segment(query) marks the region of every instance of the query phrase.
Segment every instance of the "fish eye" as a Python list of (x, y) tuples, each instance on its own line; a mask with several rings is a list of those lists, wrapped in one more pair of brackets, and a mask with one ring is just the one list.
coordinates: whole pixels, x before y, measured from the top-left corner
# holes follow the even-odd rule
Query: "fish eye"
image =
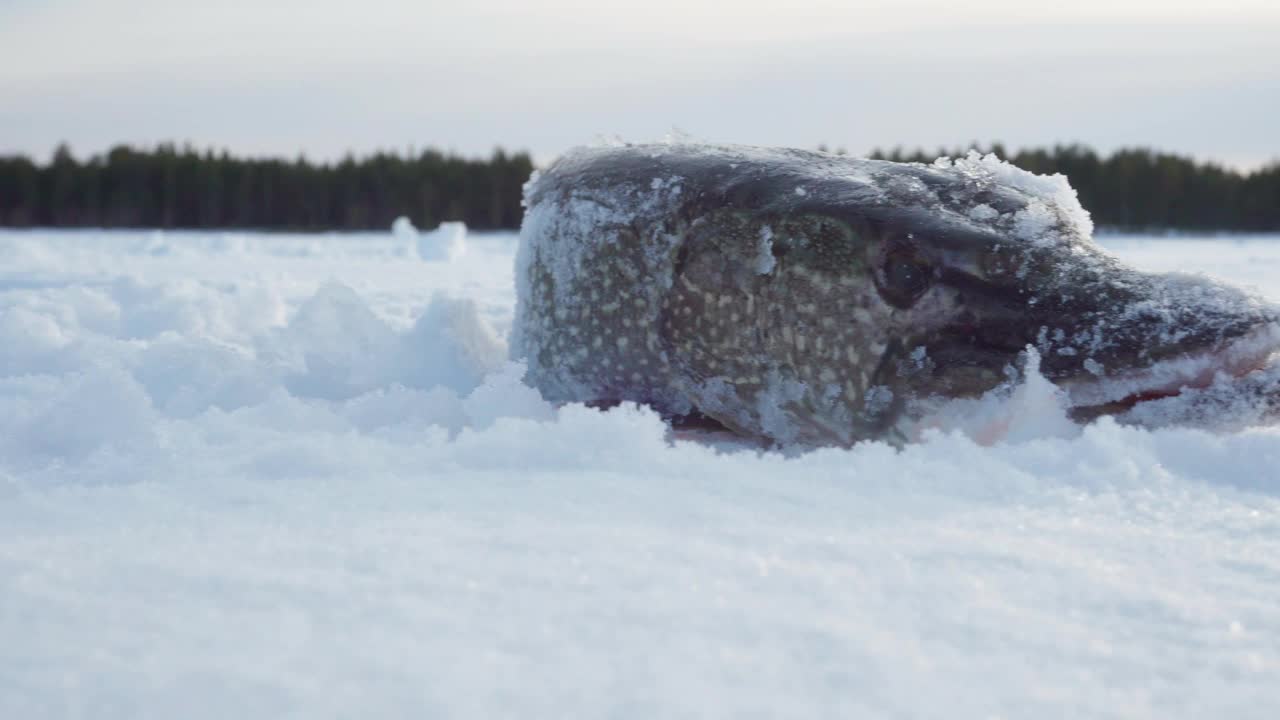
[(911, 245), (903, 243), (894, 243), (885, 253), (877, 274), (877, 283), (882, 295), (890, 304), (903, 309), (910, 307), (929, 289), (934, 277), (933, 266)]

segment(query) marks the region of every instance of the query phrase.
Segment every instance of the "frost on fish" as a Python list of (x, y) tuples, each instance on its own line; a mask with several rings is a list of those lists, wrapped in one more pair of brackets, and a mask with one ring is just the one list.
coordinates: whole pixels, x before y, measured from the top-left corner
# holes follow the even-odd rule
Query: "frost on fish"
[(945, 402), (978, 398), (1021, 378), (1028, 349), (1035, 350), (1038, 369), (1077, 420), (1126, 411), (1136, 402), (1210, 384), (1218, 372), (1235, 378), (1259, 367), (1280, 343), (1275, 310), (1253, 295), (1199, 276), (1143, 274), (1125, 267), (1092, 242), (1092, 222), (1064, 176), (1039, 176), (979, 153), (926, 165), (855, 159), (815, 152), (675, 143), (574, 149), (526, 186), (526, 209), (516, 267), (518, 302), (511, 352), (529, 361), (528, 381), (555, 402), (645, 402), (668, 414), (704, 413), (738, 432), (784, 443), (846, 444), (869, 437), (906, 437)]
[(535, 176), (526, 187), (526, 209), (516, 261), (517, 319), (513, 332), (513, 356), (530, 358), (529, 382), (550, 398), (561, 400), (620, 400), (637, 393), (666, 413), (688, 413), (692, 407), (671, 381), (668, 355), (662, 350), (657, 333), (657, 314), (672, 280), (670, 269), (679, 238), (663, 219), (664, 209), (677, 200), (682, 190), (677, 177), (646, 178), (608, 192), (573, 192), (546, 202), (529, 203), (527, 199), (539, 180)]

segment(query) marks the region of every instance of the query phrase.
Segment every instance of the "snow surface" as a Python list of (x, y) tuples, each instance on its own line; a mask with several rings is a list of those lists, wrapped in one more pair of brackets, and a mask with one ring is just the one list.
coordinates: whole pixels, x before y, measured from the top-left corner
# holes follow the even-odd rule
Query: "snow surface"
[[(674, 438), (653, 413), (628, 405), (606, 412), (571, 406), (555, 410), (519, 381), (521, 368), (504, 360), (514, 306), (514, 235), (468, 235), (468, 253), (447, 262), (420, 263), (415, 245), (392, 233), (320, 236), (197, 233), (0, 231), (0, 718), (425, 717), (1276, 717), (1280, 694), (1280, 427), (1257, 427), (1223, 435), (1176, 427), (1147, 432), (1104, 420), (1084, 429), (1061, 425), (1049, 389), (1028, 383), (1004, 403), (974, 408), (1011, 427), (988, 446), (942, 431), (900, 451), (876, 442), (788, 457), (724, 443)], [(1280, 297), (1280, 237), (1222, 239), (1102, 237), (1102, 243), (1147, 270), (1202, 269)]]

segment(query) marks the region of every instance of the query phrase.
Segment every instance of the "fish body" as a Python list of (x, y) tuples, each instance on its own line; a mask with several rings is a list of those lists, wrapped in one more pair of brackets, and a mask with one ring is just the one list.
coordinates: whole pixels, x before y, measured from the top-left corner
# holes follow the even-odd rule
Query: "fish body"
[(1092, 224), (1065, 178), (1033, 175), (988, 156), (914, 165), (789, 149), (663, 144), (584, 148), (566, 154), (528, 183), (517, 263), (517, 304), (512, 353), (528, 361), (527, 381), (554, 402), (641, 402), (672, 416), (700, 413), (741, 434), (785, 444), (845, 445), (864, 439), (903, 437), (941, 401), (980, 396), (1017, 377), (1029, 348), (1039, 354), (1039, 371), (1060, 388), (1078, 419), (1127, 411), (1137, 401), (1209, 384), (1219, 372), (1239, 376), (1259, 366), (1280, 344), (1277, 309), (1253, 294), (1197, 276), (1148, 274), (1127, 267), (1092, 242)]

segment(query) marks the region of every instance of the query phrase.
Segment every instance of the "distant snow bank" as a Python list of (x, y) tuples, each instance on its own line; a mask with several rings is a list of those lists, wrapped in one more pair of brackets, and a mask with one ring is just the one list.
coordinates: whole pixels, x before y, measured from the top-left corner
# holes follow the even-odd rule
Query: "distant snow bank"
[[(1063, 425), (1052, 387), (1033, 379), (1003, 398), (937, 418), (935, 428), (903, 451), (875, 443), (790, 456), (713, 438), (675, 441), (661, 419), (644, 408), (551, 407), (521, 382), (522, 366), (506, 361), (514, 237), (473, 234), (467, 254), (448, 264), (417, 262), (391, 234), (292, 236), (241, 234), (0, 232), (0, 717), (261, 717), (796, 716), (1269, 718), (1280, 703), (1280, 472), (1280, 430), (1262, 427), (1232, 434)], [(1126, 248), (1147, 263), (1200, 262), (1280, 296), (1280, 242), (1230, 246), (1179, 241)]]
[(442, 222), (434, 231), (420, 232), (407, 217), (401, 216), (394, 221), (391, 228), (392, 235), (398, 239), (412, 243), (421, 259), (427, 261), (452, 261), (462, 256), (466, 251), (467, 225), (459, 221)]

